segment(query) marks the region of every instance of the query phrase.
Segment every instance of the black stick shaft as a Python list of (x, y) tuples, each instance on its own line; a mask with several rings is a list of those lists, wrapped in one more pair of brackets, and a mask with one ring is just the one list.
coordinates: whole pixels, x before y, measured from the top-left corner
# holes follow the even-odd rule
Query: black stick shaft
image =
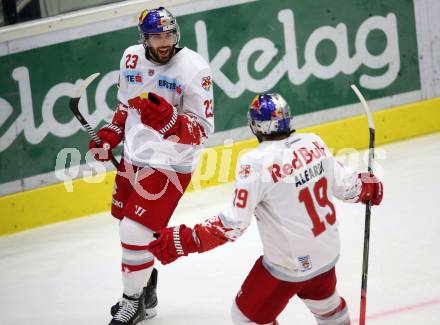
[[(101, 141), (95, 132), (80, 112), (78, 106), (80, 98), (76, 97), (77, 98), (71, 98), (70, 103), (69, 101), (69, 106), (74, 115), (85, 129), (91, 138), (95, 141), (98, 146), (101, 144)], [(111, 161), (116, 168), (118, 168), (119, 164), (117, 160), (113, 155)]]
[[(369, 247), (370, 230), (371, 202), (367, 201), (365, 213), (364, 239), (363, 253), (362, 274), (361, 292), (360, 311), (360, 319), (359, 324), (364, 325), (366, 317), (367, 288), (368, 274)], [(374, 152), (375, 142), (375, 130), (370, 127), (369, 154), (368, 166), (368, 170), (371, 174), (373, 171)]]

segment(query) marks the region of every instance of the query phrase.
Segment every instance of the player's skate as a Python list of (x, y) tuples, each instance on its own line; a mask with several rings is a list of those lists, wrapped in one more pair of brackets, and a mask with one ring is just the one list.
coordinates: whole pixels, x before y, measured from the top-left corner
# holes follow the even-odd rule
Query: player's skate
[(144, 287), (143, 292), (143, 294), (145, 298), (145, 319), (149, 319), (155, 317), (157, 313), (155, 307), (157, 306), (158, 302), (156, 291), (157, 285), (158, 272), (154, 267), (153, 270), (149, 280), (146, 287)]
[[(158, 302), (156, 291), (158, 274), (157, 269), (153, 268), (151, 275), (146, 287), (144, 287), (143, 291), (145, 312), (145, 316), (144, 319), (148, 319), (152, 318), (156, 316), (157, 312), (155, 308), (157, 306)], [(111, 307), (111, 315), (114, 316), (118, 312), (120, 305), (120, 300), (116, 304)]]
[(119, 306), (114, 316), (109, 325), (134, 325), (139, 323), (143, 321), (145, 317), (145, 301), (144, 292), (138, 297), (129, 297), (124, 294), (121, 300), (118, 302)]

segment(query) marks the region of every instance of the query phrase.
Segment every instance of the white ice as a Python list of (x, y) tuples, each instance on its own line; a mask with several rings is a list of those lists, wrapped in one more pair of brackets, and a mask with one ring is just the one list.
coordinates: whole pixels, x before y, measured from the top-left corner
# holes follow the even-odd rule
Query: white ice
[[(440, 324), (440, 215), (439, 211), (440, 197), (440, 133), (379, 147), (377, 157), (377, 172), (385, 183), (385, 192), (383, 204), (372, 209), (368, 287), (367, 318), (368, 324), (420, 324), (429, 325)], [(0, 238), (0, 325), (58, 324), (109, 324), (109, 307), (121, 296), (120, 265), (120, 247), (118, 239), (117, 221), (106, 213), (52, 225)], [(213, 251), (184, 258), (169, 266), (156, 265), (159, 270), (158, 294), (159, 298), (158, 317), (144, 323), (154, 325), (176, 324), (203, 325), (231, 324), (229, 317), (230, 305), (244, 278), (261, 252), (261, 246), (254, 222), (246, 233), (236, 243), (224, 245)], [(337, 208), (342, 244), (341, 258), (337, 266), (339, 293), (346, 298), (355, 324), (359, 314), (364, 217), (364, 206), (337, 202)], [(226, 205), (231, 196), (231, 183), (195, 193), (186, 194), (170, 223), (184, 223), (191, 225), (213, 215)], [(293, 298), (279, 318), (280, 324), (314, 324), (314, 319), (298, 298)], [(350, 155), (351, 164), (356, 165), (356, 155)]]

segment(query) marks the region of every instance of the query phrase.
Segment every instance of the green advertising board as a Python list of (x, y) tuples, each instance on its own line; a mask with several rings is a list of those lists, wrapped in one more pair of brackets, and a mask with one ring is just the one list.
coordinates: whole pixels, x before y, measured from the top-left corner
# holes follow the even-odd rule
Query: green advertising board
[[(255, 92), (277, 91), (285, 96), (296, 115), (304, 114), (355, 103), (356, 99), (348, 87), (348, 81), (356, 82), (368, 99), (388, 97), (420, 89), (417, 45), (413, 2), (409, 0), (372, 0), (308, 1), (266, 0), (246, 3), (178, 17), (182, 35), (181, 45), (197, 50), (211, 63), (215, 85), (216, 132), (241, 127), (246, 124), (245, 111)], [(98, 127), (110, 119), (115, 105), (117, 73), (121, 54), (126, 47), (137, 42), (137, 28), (133, 27), (60, 43), (0, 57), (0, 184), (54, 171), (57, 154), (64, 148), (78, 148), (84, 164), (89, 138), (67, 108), (69, 99), (82, 79), (95, 72), (101, 72), (100, 78), (87, 89), (87, 98), (82, 104), (82, 111), (93, 127)]]

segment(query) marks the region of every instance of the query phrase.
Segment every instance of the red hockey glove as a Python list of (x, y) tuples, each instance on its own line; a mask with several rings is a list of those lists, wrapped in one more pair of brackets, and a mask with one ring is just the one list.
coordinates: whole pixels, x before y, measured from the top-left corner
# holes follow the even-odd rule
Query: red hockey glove
[(156, 94), (149, 92), (151, 93), (144, 93), (137, 97), (133, 98), (128, 101), (129, 105), (137, 110), (141, 118), (142, 123), (156, 130), (167, 138), (167, 137), (175, 134), (178, 138), (173, 140), (184, 144), (197, 145), (201, 144), (206, 137), (204, 129), (198, 122), (195, 117), (185, 114), (178, 114), (176, 108), (170, 104), (162, 97)]
[(179, 114), (177, 122), (177, 129), (175, 130), (175, 134), (178, 138), (178, 142), (184, 144), (197, 145), (202, 144), (203, 140), (207, 138), (203, 127), (200, 125), (195, 117), (185, 114)]
[(111, 123), (106, 125), (97, 132), (97, 135), (101, 142), (99, 146), (97, 144), (93, 139), (89, 143), (89, 150), (97, 148), (102, 148), (105, 152), (100, 152), (94, 155), (96, 160), (105, 161), (112, 159), (112, 154), (111, 150), (117, 146), (121, 142), (123, 138), (123, 131), (119, 127)]
[(362, 186), (361, 191), (356, 202), (360, 202), (364, 204), (369, 200), (371, 201), (371, 205), (378, 205), (381, 203), (383, 195), (383, 184), (371, 173), (365, 172), (363, 173), (359, 173), (358, 176), (362, 182)]
[(112, 119), (112, 123), (107, 124), (96, 133), (101, 142), (99, 147), (94, 140), (91, 140), (89, 144), (89, 149), (101, 148), (104, 150), (94, 155), (96, 160), (105, 161), (111, 160), (113, 156), (111, 150), (115, 147), (122, 141), (124, 134), (125, 123), (127, 116), (127, 106), (119, 102), (114, 115)]
[(186, 256), (190, 253), (198, 252), (198, 247), (192, 233), (193, 233), (192, 229), (187, 227), (184, 225), (179, 226), (165, 228), (154, 235), (158, 238), (157, 239), (149, 243), (148, 248), (154, 256), (164, 264), (168, 264), (183, 256)]
[(168, 135), (175, 134), (178, 116), (177, 109), (169, 103), (162, 97), (151, 92), (149, 93), (144, 93), (137, 97), (133, 98), (128, 101), (129, 105), (137, 110), (141, 118), (142, 123), (154, 129), (164, 135)]

